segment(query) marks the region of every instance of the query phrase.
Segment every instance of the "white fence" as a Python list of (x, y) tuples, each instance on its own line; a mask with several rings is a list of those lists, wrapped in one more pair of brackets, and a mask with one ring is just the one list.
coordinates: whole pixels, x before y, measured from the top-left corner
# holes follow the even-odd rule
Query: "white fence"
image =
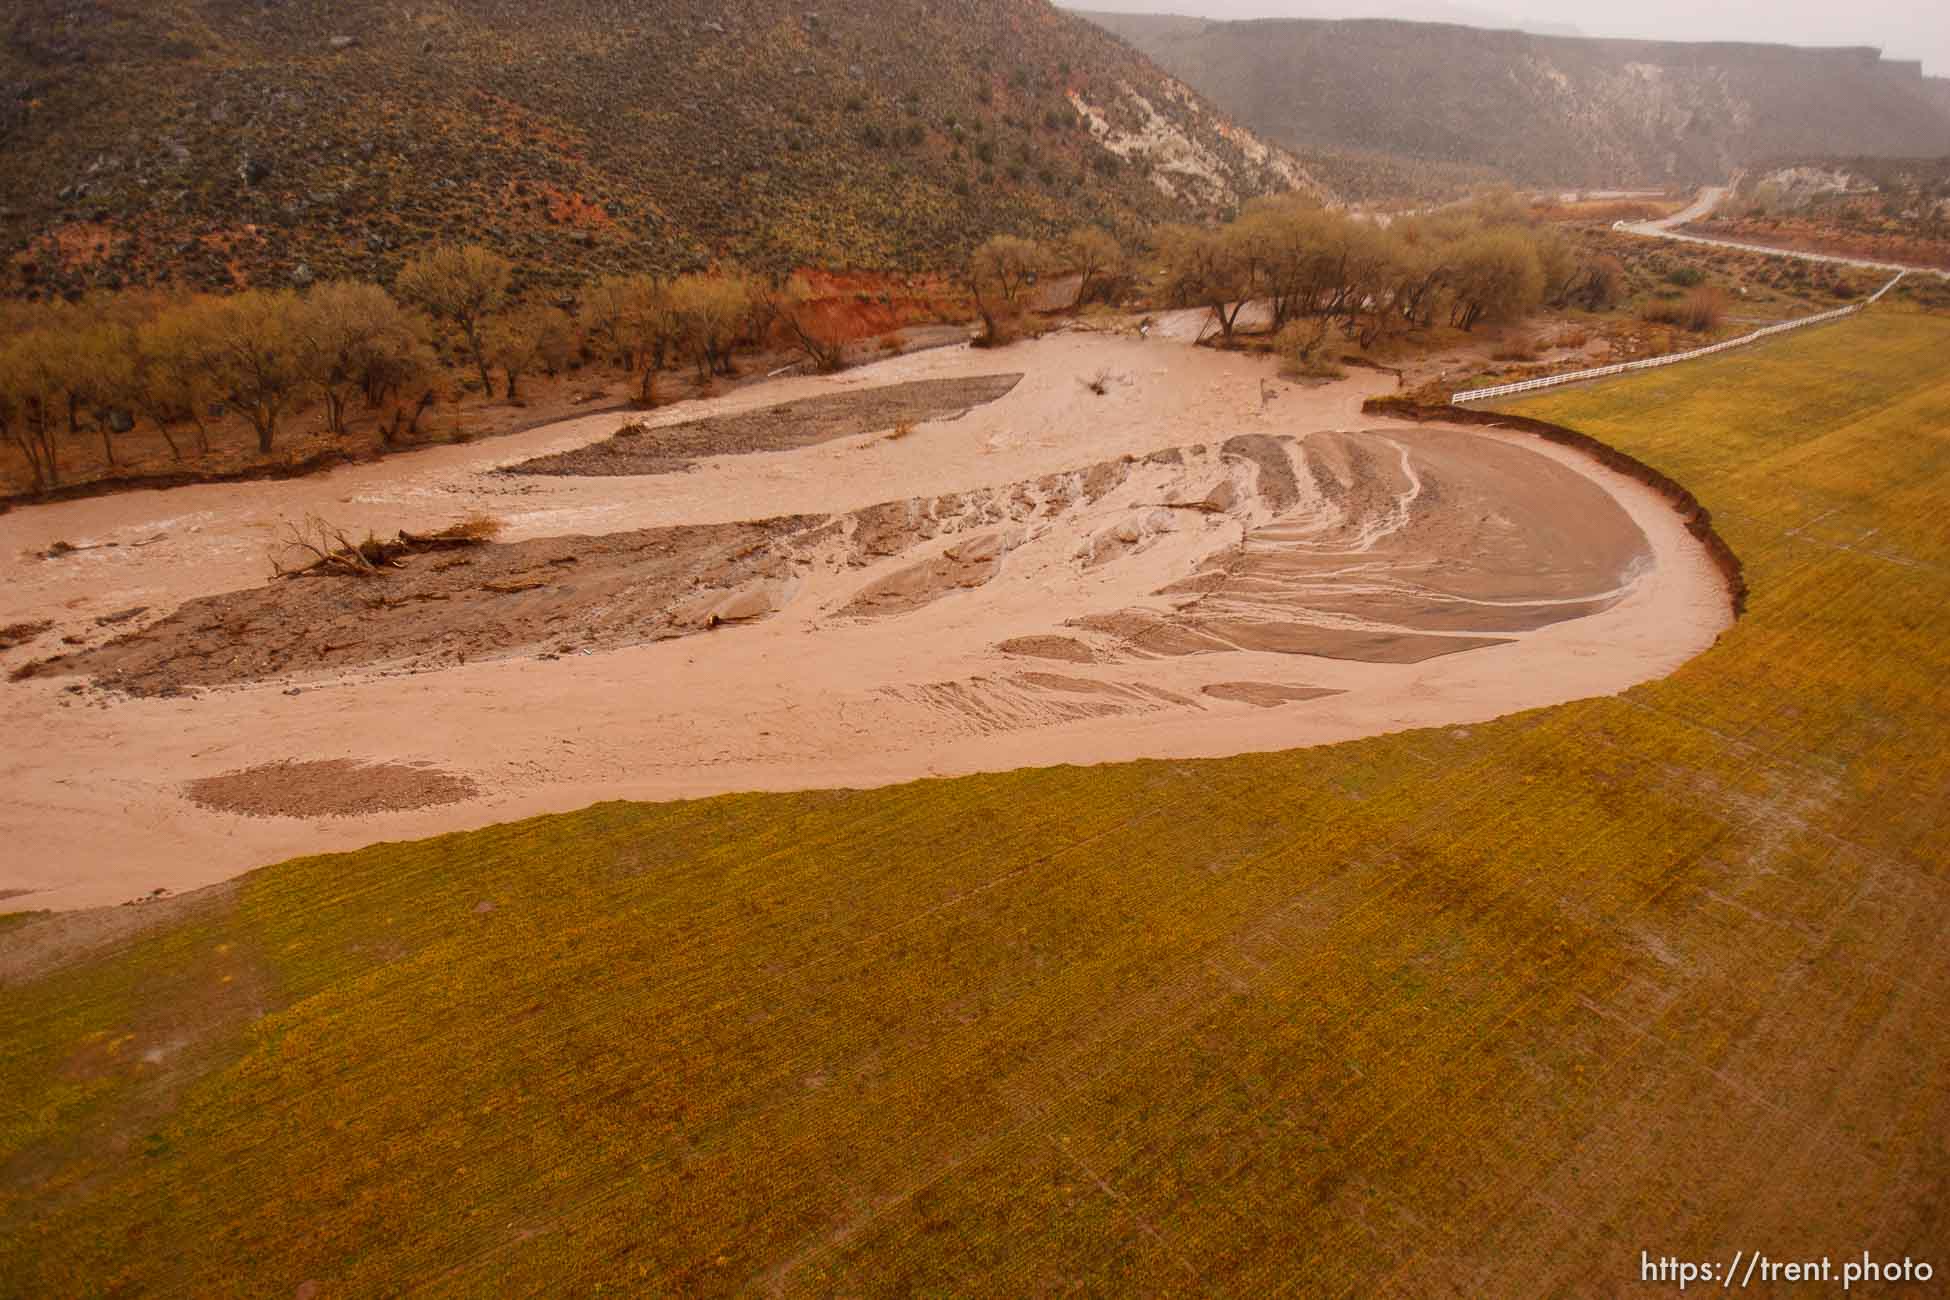
[(1675, 364), (1743, 347), (1773, 336), (1853, 315), (1878, 301), (1903, 279), (1907, 271), (1900, 272), (1864, 303), (1851, 305), (1826, 312), (1765, 327), (1747, 335), (1698, 349), (1581, 371), (1549, 376), (1453, 394), (1450, 402), (1456, 405)]

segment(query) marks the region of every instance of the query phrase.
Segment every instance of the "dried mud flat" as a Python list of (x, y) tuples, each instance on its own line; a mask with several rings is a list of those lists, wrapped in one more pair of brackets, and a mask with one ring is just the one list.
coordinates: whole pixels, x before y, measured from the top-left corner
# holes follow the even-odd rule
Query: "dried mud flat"
[[(51, 542), (167, 537), (155, 546), (92, 549), (26, 565), (0, 596), (0, 624), (53, 625), (0, 658), (19, 725), (57, 742), (0, 761), (17, 801), (0, 826), (22, 850), (0, 873), (14, 908), (77, 907), (196, 887), (282, 857), (501, 821), (606, 800), (845, 785), (1054, 763), (1226, 755), (1470, 721), (1626, 687), (1670, 670), (1711, 642), (1731, 614), (1712, 562), (1656, 493), (1569, 450), (1520, 435), (1393, 423), (1357, 415), (1373, 377), (1266, 400), (1262, 362), (1123, 338), (1057, 337), (1011, 350), (1026, 372), (993, 400), (899, 438), (836, 435), (771, 452), (731, 446), (679, 476), (506, 476), (505, 464), (605, 443), (614, 425), (593, 420), (490, 448), (456, 449), (404, 482), (364, 470), (297, 483), (226, 488), (203, 512), (166, 518), (141, 497), (52, 507), (35, 529), (0, 518), (0, 553), (46, 552)], [(375, 576), (251, 579), (264, 540), (302, 508), (385, 534), (485, 511), (503, 518), (508, 540), (415, 555)], [(772, 404), (795, 410), (884, 381), (1002, 384), (970, 350), (940, 350), (827, 380), (785, 381)], [(745, 389), (707, 417), (788, 422)], [(1120, 377), (1101, 398), (1077, 380), (1107, 370)], [(111, 842), (143, 842), (140, 858), (101, 852)]]
[(1019, 372), (958, 379), (917, 381), (811, 399), (653, 428), (629, 426), (601, 443), (508, 466), (503, 472), (517, 475), (636, 476), (684, 472), (703, 457), (784, 451), (866, 433), (894, 429), (904, 424), (953, 418), (1006, 396), (1024, 377)]
[(428, 808), (459, 802), (473, 797), (478, 791), (473, 781), (421, 764), (369, 763), (345, 759), (276, 762), (188, 782), (184, 791), (193, 802), (213, 810), (256, 817), (348, 817)]

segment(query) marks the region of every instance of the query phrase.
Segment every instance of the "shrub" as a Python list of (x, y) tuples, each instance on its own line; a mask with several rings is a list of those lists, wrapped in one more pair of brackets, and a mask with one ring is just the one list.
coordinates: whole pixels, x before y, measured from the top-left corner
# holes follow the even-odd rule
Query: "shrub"
[(1282, 328), (1272, 341), (1274, 350), (1281, 360), (1281, 372), (1290, 378), (1325, 380), (1343, 378), (1345, 371), (1328, 357), (1326, 345), (1329, 326), (1325, 318), (1312, 321), (1295, 321)]
[(1005, 346), (1021, 337), (1023, 333), (1023, 319), (1019, 312), (1006, 307), (991, 310), (984, 315), (983, 328), (970, 345), (979, 348), (992, 348)]
[(500, 519), (482, 512), (475, 512), (455, 524), (433, 535), (438, 540), (484, 542), (492, 539), (500, 534), (504, 526)]
[(1641, 310), (1641, 319), (1649, 323), (1675, 326), (1692, 332), (1705, 333), (1716, 329), (1724, 322), (1727, 304), (1725, 292), (1715, 287), (1700, 287), (1681, 300), (1665, 300), (1652, 302)]

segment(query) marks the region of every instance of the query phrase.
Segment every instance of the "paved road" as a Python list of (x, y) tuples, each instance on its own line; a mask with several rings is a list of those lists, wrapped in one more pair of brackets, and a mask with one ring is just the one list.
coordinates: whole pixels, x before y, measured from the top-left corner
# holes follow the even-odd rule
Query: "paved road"
[(1615, 223), (1615, 229), (1644, 236), (1733, 249), (1766, 255), (1886, 271), (1934, 275), (1940, 278), (1950, 278), (1950, 271), (1898, 263), (1845, 257), (1706, 237), (1682, 233), (1677, 228), (1710, 215), (1730, 191), (1728, 185), (1702, 188), (1698, 198), (1690, 207), (1670, 217), (1655, 221)]

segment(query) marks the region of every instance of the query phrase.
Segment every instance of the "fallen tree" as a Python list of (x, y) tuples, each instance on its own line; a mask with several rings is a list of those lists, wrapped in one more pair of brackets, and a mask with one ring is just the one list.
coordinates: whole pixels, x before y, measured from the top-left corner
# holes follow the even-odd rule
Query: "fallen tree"
[[(374, 577), (391, 568), (402, 568), (404, 558), (418, 554), (483, 545), (499, 533), (501, 522), (487, 515), (475, 515), (441, 530), (421, 535), (402, 530), (392, 539), (381, 539), (370, 533), (357, 542), (341, 527), (311, 513), (300, 523), (287, 523), (285, 535), (267, 552), (274, 579), (316, 577)], [(293, 551), (299, 555), (298, 564), (286, 562)]]

